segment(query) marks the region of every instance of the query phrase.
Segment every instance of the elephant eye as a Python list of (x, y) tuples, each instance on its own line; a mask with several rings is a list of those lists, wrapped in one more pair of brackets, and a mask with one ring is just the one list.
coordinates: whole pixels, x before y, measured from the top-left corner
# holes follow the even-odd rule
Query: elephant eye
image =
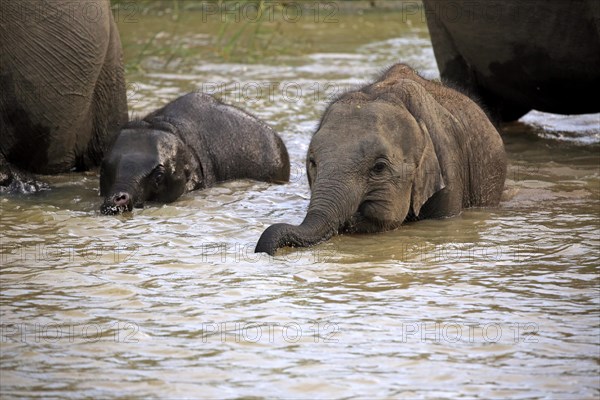
[(309, 160), (309, 164), (311, 168), (316, 168), (316, 163), (314, 159), (315, 158), (310, 157)]
[(165, 172), (164, 167), (160, 166), (156, 168), (154, 172), (153, 177), (155, 184), (159, 185), (163, 181), (165, 176)]
[(384, 171), (385, 170), (387, 166), (386, 162), (382, 161), (377, 161), (374, 165), (372, 169), (372, 171), (376, 173), (380, 173)]

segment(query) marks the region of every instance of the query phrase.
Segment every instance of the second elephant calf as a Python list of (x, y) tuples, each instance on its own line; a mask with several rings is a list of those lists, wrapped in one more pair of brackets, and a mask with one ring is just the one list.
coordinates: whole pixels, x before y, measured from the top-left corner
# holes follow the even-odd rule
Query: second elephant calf
[(273, 129), (255, 117), (235, 107), (224, 104), (207, 94), (193, 92), (180, 97), (139, 121), (130, 122), (121, 129), (110, 151), (102, 163), (100, 175), (100, 190), (104, 200), (100, 210), (104, 214), (114, 214), (143, 206), (144, 201), (172, 202), (186, 192), (209, 187), (218, 182), (244, 178), (270, 182), (283, 183), (289, 181), (290, 167), (288, 152), (282, 140)]

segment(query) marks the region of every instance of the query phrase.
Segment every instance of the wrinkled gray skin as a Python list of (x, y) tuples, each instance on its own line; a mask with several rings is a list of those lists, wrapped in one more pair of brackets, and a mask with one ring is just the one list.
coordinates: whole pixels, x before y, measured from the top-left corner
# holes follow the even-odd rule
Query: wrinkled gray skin
[(463, 208), (498, 205), (506, 174), (506, 156), (500, 135), (480, 108), (467, 97), (438, 83), (425, 80), (405, 65), (397, 64), (387, 71), (380, 80), (357, 91), (347, 93), (330, 105), (322, 118), (319, 128), (312, 138), (307, 155), (307, 171), (312, 194), (307, 214), (301, 225), (276, 224), (265, 229), (254, 251), (274, 254), (278, 248), (286, 246), (301, 247), (313, 245), (326, 240), (338, 232), (379, 232), (396, 228), (406, 221), (453, 216), (460, 213)]
[(108, 146), (122, 125), (127, 122), (127, 104), (120, 38), (107, 0), (89, 1), (81, 0), (49, 1), (0, 1), (0, 54), (1, 58), (0, 87), (0, 186), (11, 191), (35, 191), (37, 184), (28, 184), (32, 177), (30, 173), (51, 174), (74, 170), (84, 170), (99, 165)]
[(251, 179), (270, 182), (283, 183), (289, 181), (290, 165), (286, 147), (275, 131), (257, 118), (235, 107), (221, 103), (210, 95), (194, 92), (180, 97), (158, 110), (150, 114), (141, 121), (133, 121), (123, 127), (101, 167), (100, 186), (104, 202), (100, 209), (103, 214), (114, 214), (130, 210), (134, 207), (143, 207), (144, 201), (172, 202), (186, 192), (210, 187), (219, 182), (237, 179)]
[(468, 94), (476, 97), (499, 121), (509, 121), (517, 119), (532, 109), (553, 113), (566, 114), (592, 113), (600, 111), (598, 96), (600, 89), (600, 2), (596, 0), (548, 1), (540, 0), (505, 0), (498, 2), (463, 0), (423, 0), (425, 14), (437, 63), (444, 81), (453, 82), (466, 90)]

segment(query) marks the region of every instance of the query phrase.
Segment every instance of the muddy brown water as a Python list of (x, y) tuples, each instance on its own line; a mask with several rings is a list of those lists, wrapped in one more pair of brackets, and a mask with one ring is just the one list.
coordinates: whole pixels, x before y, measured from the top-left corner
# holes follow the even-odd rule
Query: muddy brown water
[(365, 82), (396, 61), (408, 62), (430, 78), (438, 74), (425, 23), (418, 15), (407, 18), (399, 12), (337, 13), (335, 23), (307, 19), (263, 23), (253, 49), (260, 61), (234, 47), (249, 43), (227, 41), (240, 25), (229, 24), (219, 39), (220, 20), (198, 11), (144, 15), (135, 8), (130, 21), (122, 15), (118, 20), (128, 68), (130, 112), (138, 117), (191, 90), (218, 91), (225, 101), (242, 106), (274, 126), (287, 144), (292, 160), (292, 181), (286, 186), (238, 180), (186, 195), (170, 205), (150, 204), (128, 216), (99, 216), (98, 178), (95, 171), (46, 177), (53, 189), (31, 197), (1, 197), (1, 392), (3, 396), (217, 398), (258, 397), (306, 398), (455, 397), (511, 398), (596, 398), (600, 395), (599, 370), (599, 116), (593, 115), (570, 117), (533, 113), (503, 130), (509, 161), (505, 199), (498, 209), (471, 209), (454, 218), (410, 224), (395, 231), (374, 235), (339, 236), (311, 249), (284, 250), (274, 257), (252, 253), (261, 231), (274, 222), (300, 223), (310, 199), (303, 159), (313, 131), (330, 95)]

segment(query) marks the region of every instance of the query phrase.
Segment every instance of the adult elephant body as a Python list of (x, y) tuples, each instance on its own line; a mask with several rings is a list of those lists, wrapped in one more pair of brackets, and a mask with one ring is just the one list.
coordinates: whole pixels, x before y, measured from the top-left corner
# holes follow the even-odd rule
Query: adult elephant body
[(107, 0), (93, 2), (72, 0), (45, 2), (33, 1), (2, 1), (0, 5), (1, 66), (0, 75), (0, 151), (5, 183), (10, 180), (14, 170), (19, 169), (34, 173), (50, 174), (68, 171), (73, 169), (84, 170), (99, 164), (109, 144), (121, 125), (127, 122), (127, 104), (120, 38)]
[(468, 207), (497, 205), (503, 188), (506, 172), (506, 157), (502, 141), (497, 131), (480, 108), (467, 97), (440, 84), (423, 79), (407, 66), (398, 64), (387, 71), (380, 80), (357, 91), (345, 94), (328, 107), (310, 144), (307, 157), (307, 171), (312, 194), (307, 214), (301, 225), (275, 224), (262, 234), (255, 251), (272, 254), (279, 248), (285, 246), (309, 246), (325, 240), (339, 232), (377, 232), (396, 228), (406, 221), (451, 216)]
[(466, 88), (467, 92), (480, 99), (493, 115), (504, 121), (516, 120), (532, 109), (559, 114), (574, 114), (591, 113), (600, 111), (598, 95), (600, 88), (600, 2), (593, 0), (555, 1), (533, 0), (511, 0), (499, 2), (474, 2), (470, 0), (460, 0), (449, 2), (442, 0), (423, 0), (425, 13), (437, 62), (442, 78)]

